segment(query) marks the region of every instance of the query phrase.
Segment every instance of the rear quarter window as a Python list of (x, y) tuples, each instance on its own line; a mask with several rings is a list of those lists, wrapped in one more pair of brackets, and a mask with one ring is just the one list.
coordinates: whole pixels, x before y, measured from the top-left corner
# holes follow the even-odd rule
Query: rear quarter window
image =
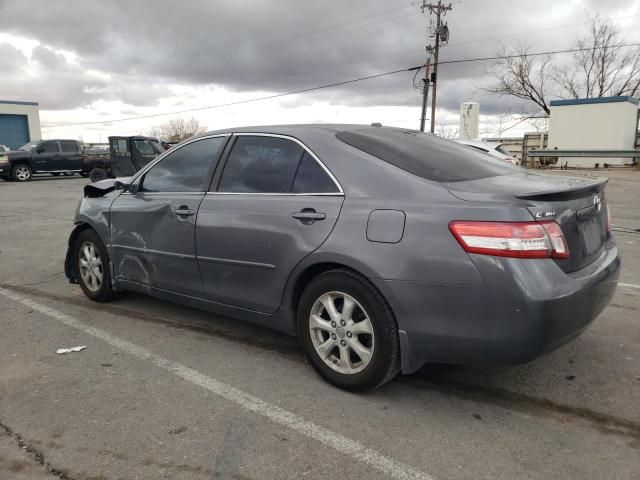
[(66, 141), (62, 140), (64, 141), (60, 141), (60, 144), (63, 152), (77, 152), (80, 150), (79, 145), (77, 142), (73, 141)]
[(517, 168), (503, 161), (451, 141), (445, 140), (430, 134), (415, 131), (389, 128), (370, 128), (360, 130), (346, 131), (336, 134), (336, 138), (347, 144), (417, 176), (439, 182), (457, 182), (510, 174), (517, 172)]

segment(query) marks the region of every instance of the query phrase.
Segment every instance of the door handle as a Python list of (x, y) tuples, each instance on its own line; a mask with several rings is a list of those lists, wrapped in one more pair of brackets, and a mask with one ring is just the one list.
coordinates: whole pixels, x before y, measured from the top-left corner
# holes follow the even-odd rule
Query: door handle
[(176, 215), (181, 216), (191, 216), (195, 214), (195, 210), (188, 208), (188, 206), (181, 206), (175, 210)]
[(320, 221), (326, 219), (326, 214), (321, 212), (316, 212), (316, 210), (311, 208), (306, 208), (298, 212), (293, 213), (292, 217), (305, 223), (312, 223), (316, 221)]

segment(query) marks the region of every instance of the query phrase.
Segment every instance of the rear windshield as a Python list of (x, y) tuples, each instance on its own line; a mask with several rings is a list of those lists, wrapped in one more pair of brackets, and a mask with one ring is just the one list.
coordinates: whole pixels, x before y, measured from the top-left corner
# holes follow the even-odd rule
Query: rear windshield
[(432, 135), (415, 131), (387, 128), (370, 128), (361, 130), (340, 132), (336, 136), (339, 140), (406, 171), (426, 179), (441, 182), (466, 181), (495, 176), (511, 174), (519, 170), (506, 162), (473, 150), (465, 146)]

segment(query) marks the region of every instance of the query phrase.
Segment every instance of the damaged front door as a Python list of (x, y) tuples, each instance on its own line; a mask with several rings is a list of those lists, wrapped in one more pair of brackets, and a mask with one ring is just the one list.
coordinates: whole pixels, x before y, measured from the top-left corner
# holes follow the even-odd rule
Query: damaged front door
[(137, 185), (136, 192), (124, 192), (112, 204), (110, 218), (111, 247), (115, 278), (191, 296), (202, 296), (202, 283), (195, 255), (195, 223), (197, 210), (208, 186), (209, 180), (226, 137), (210, 137), (193, 141), (177, 148), (146, 172)]

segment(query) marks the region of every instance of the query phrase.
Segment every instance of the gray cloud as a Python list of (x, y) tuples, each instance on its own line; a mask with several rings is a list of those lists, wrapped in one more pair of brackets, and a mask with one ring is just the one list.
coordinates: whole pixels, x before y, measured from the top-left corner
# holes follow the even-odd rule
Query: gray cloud
[[(0, 47), (3, 61), (16, 68), (3, 82), (3, 95), (37, 98), (46, 109), (67, 109), (87, 105), (97, 100), (120, 100), (132, 106), (152, 105), (170, 92), (166, 84), (219, 85), (233, 91), (288, 91), (423, 63), (426, 20), (410, 0), (381, 0), (302, 2), (298, 0), (258, 1), (254, 0), (182, 1), (162, 0), (148, 1), (24, 0), (0, 2), (3, 31), (37, 40), (43, 44), (35, 49), (31, 60), (41, 68), (41, 77), (24, 81), (25, 56), (6, 45)], [(536, 50), (571, 46), (579, 27), (542, 31), (545, 27), (578, 23), (585, 19), (556, 8), (557, 1), (544, 0), (525, 6), (520, 2), (486, 0), (454, 3), (454, 9), (446, 18), (451, 30), (451, 43), (442, 50), (441, 60), (490, 56), (498, 51), (500, 41), (508, 45), (526, 38), (519, 34), (533, 31), (527, 37)], [(486, 75), (487, 62), (441, 65), (439, 99), (441, 108), (456, 111), (461, 100), (481, 100), (483, 114), (521, 109), (517, 102), (484, 94), (480, 88), (491, 80)], [(420, 96), (412, 89), (410, 72), (316, 93), (309, 97), (350, 105), (418, 105)], [(627, 2), (586, 0), (585, 8), (606, 11), (607, 4), (622, 9)], [(77, 53), (78, 63), (71, 64), (56, 49)], [(110, 77), (91, 74), (89, 70), (107, 73)]]

